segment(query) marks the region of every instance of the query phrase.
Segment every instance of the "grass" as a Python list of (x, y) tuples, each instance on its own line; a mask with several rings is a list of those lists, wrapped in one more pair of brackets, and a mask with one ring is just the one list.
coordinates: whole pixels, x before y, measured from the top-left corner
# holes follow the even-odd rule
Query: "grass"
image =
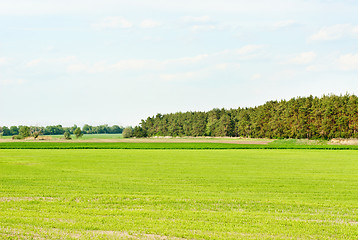
[(329, 141), (327, 140), (318, 140), (300, 139), (279, 139), (270, 143), (270, 144), (275, 145), (327, 145)]
[(224, 143), (202, 142), (70, 142), (72, 141), (64, 142), (43, 142), (39, 141), (37, 142), (0, 142), (0, 149), (299, 149), (344, 150), (358, 150), (358, 145), (329, 145), (325, 143), (321, 144), (304, 144), (295, 142), (278, 140), (268, 144), (244, 144)]
[(292, 150), (267, 150), (263, 149), (231, 150), (134, 150), (108, 149), (71, 149), (65, 150), (31, 149), (1, 149), (0, 157), (0, 239), (28, 238), (63, 239), (87, 239), (91, 238), (116, 239), (182, 239), (355, 239), (358, 234), (358, 198), (358, 151)]
[(12, 139), (12, 136), (2, 136), (1, 134), (0, 139)]
[[(79, 140), (92, 140), (99, 139), (97, 140), (110, 139), (123, 139), (122, 134), (85, 134), (80, 138), (76, 139), (75, 135), (71, 134), (72, 139)], [(52, 138), (53, 139), (64, 139), (64, 135), (63, 134), (61, 135), (45, 135), (43, 136), (48, 136)]]

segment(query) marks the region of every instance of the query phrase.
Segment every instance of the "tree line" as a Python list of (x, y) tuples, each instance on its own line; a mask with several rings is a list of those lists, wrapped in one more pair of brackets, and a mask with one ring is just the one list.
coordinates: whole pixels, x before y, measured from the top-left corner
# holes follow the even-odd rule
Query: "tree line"
[[(27, 131), (32, 135), (38, 133), (44, 135), (62, 135), (67, 132), (70, 134), (74, 134), (79, 127), (75, 125), (71, 127), (64, 127), (61, 125), (54, 125), (52, 126), (41, 127), (35, 126), (14, 126), (8, 127), (6, 126), (0, 127), (0, 135), (6, 136), (27, 135)], [(115, 125), (111, 126), (105, 125), (93, 126), (86, 124), (82, 128), (82, 133), (87, 134), (118, 134), (122, 133), (124, 128), (121, 126)]]
[(140, 125), (133, 128), (133, 136), (138, 137), (167, 136), (203, 136), (222, 137), (226, 136), (231, 137), (266, 138), (297, 138), (320, 139), (345, 138), (358, 138), (358, 97), (354, 95), (346, 94), (341, 96), (333, 95), (325, 95), (321, 97), (299, 97), (288, 100), (274, 101), (269, 101), (262, 105), (255, 107), (231, 109), (228, 110), (215, 108), (207, 112), (181, 112), (166, 114), (159, 114), (141, 121)]

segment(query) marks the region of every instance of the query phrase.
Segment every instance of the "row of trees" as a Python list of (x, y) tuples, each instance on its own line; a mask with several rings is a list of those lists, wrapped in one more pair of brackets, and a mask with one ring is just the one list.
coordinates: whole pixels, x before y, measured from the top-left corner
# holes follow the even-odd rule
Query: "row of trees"
[(225, 109), (214, 109), (208, 112), (181, 112), (162, 115), (158, 114), (141, 121), (140, 126), (133, 128), (133, 136), (138, 137), (165, 136), (221, 136), (240, 137), (263, 138), (297, 138), (320, 139), (343, 138), (358, 138), (358, 96), (346, 94), (338, 96), (334, 95), (325, 95), (320, 98), (311, 96), (294, 98), (289, 100), (271, 101), (259, 106), (251, 108)]
[(289, 100), (271, 101), (259, 106), (251, 108), (225, 109), (216, 109), (206, 112), (182, 112), (167, 114), (159, 114), (141, 121), (140, 125), (133, 128), (124, 128), (117, 125), (112, 126), (104, 125), (96, 126), (84, 125), (82, 130), (75, 125), (67, 128), (60, 125), (41, 127), (13, 126), (9, 127), (0, 127), (0, 135), (8, 136), (15, 135), (25, 136), (27, 131), (32, 137), (40, 134), (49, 135), (58, 135), (66, 133), (75, 134), (75, 131), (86, 134), (113, 133), (123, 133), (123, 137), (184, 136), (220, 136), (262, 138), (297, 138), (320, 139), (343, 138), (358, 138), (358, 96), (346, 94), (338, 96), (334, 95), (325, 95), (320, 98), (311, 96), (294, 98)]
[[(44, 135), (61, 135), (67, 132), (73, 135), (75, 131), (78, 127), (79, 126), (75, 125), (71, 127), (62, 127), (62, 125), (56, 125), (54, 126), (48, 126), (44, 127), (30, 126), (31, 127), (26, 126), (22, 126), (0, 127), (0, 135), (7, 136), (21, 135), (20, 131), (23, 127), (27, 127), (31, 133), (37, 132)], [(81, 131), (86, 134), (113, 134), (122, 133), (122, 132), (124, 128), (117, 125), (110, 126), (106, 125), (93, 126), (86, 124), (85, 124), (82, 129)]]
[[(17, 135), (14, 135), (13, 134), (12, 139), (24, 139), (30, 137), (34, 137), (32, 138), (37, 139), (42, 133), (40, 128), (38, 127), (32, 127), (24, 126), (20, 126)], [(77, 127), (73, 132), (75, 134), (76, 138), (82, 137), (83, 135), (81, 128)], [(71, 135), (69, 131), (65, 131), (64, 134), (64, 138), (69, 140), (70, 138), (71, 140)]]

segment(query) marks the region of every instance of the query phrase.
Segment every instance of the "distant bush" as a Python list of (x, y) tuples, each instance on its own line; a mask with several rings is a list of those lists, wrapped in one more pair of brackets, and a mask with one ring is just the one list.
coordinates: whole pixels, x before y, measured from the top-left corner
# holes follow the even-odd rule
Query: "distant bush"
[(83, 136), (83, 132), (82, 134), (81, 127), (80, 129), (79, 127), (75, 129), (74, 133), (77, 139), (78, 138)]
[(13, 135), (12, 138), (14, 140), (20, 140), (25, 138), (21, 135)]
[(31, 136), (31, 131), (30, 127), (26, 126), (21, 126), (19, 130), (19, 135), (23, 138), (25, 138)]
[(72, 138), (71, 139), (71, 135), (67, 130), (64, 134), (64, 138), (67, 140), (71, 140)]
[(122, 135), (124, 139), (125, 138), (128, 138), (133, 137), (133, 128), (131, 127), (126, 127), (123, 131)]

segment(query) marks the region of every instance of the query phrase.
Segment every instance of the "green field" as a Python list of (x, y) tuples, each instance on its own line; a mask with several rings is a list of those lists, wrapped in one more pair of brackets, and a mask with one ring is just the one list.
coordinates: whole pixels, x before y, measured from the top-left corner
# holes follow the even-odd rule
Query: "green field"
[(333, 150), (358, 150), (358, 145), (345, 145), (311, 144), (300, 144), (289, 142), (275, 141), (268, 144), (239, 144), (231, 143), (197, 142), (71, 142), (73, 141), (65, 142), (45, 142), (37, 141), (19, 142), (13, 141), (15, 142), (0, 142), (0, 149), (310, 149)]
[(0, 239), (79, 239), (99, 238), (108, 239), (289, 239), (356, 239), (358, 235), (358, 152), (343, 150), (234, 150), (132, 150), (110, 149), (69, 149), (65, 150), (35, 149), (1, 149), (0, 157)]
[[(85, 134), (81, 137), (77, 139), (73, 134), (71, 135), (72, 139), (79, 140), (94, 140), (99, 139), (97, 140), (108, 139), (123, 139), (122, 134)], [(52, 138), (53, 139), (64, 139), (64, 135), (63, 134), (61, 135), (45, 135), (43, 136), (48, 136)]]

